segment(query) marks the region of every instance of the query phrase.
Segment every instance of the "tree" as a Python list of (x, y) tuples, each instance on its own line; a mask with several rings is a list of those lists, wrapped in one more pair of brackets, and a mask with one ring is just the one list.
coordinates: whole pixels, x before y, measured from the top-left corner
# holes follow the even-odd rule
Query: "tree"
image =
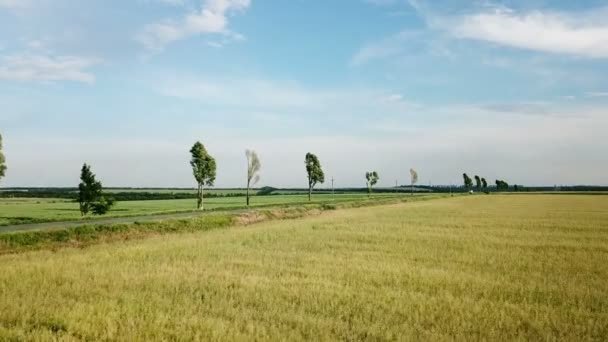
[(194, 177), (197, 182), (197, 209), (202, 210), (203, 208), (204, 186), (213, 186), (216, 178), (216, 161), (207, 151), (201, 142), (197, 141), (193, 146), (190, 151), (192, 157), (190, 163), (192, 167)]
[(250, 200), (250, 189), (251, 185), (254, 185), (260, 180), (259, 171), (261, 168), (261, 163), (258, 156), (256, 152), (252, 150), (246, 150), (245, 152), (247, 160), (247, 191), (246, 198), (247, 206), (249, 206)]
[(0, 133), (0, 180), (5, 176), (7, 168), (6, 165), (5, 157), (2, 151), (3, 149), (2, 140), (2, 136)]
[(114, 204), (114, 199), (106, 199), (103, 195), (101, 182), (97, 181), (95, 174), (92, 173), (90, 166), (85, 163), (82, 168), (80, 177), (81, 181), (79, 185), (79, 194), (78, 199), (81, 215), (84, 216), (91, 212), (95, 215), (103, 215), (107, 213)]
[(374, 185), (376, 185), (379, 179), (379, 176), (377, 172), (375, 171), (371, 171), (373, 172), (366, 172), (366, 176), (368, 193), (368, 197), (372, 196), (371, 195), (372, 189)]
[(113, 198), (109, 198), (107, 199), (103, 196), (101, 196), (99, 200), (99, 201), (92, 203), (91, 206), (92, 213), (95, 215), (105, 215), (111, 208), (114, 204), (115, 202)]
[(500, 180), (496, 180), (496, 187), (498, 191), (503, 190), (508, 190), (509, 188), (509, 184), (504, 181)]
[(413, 188), (414, 184), (416, 184), (418, 180), (418, 175), (416, 171), (412, 168), (410, 169), (411, 181), (411, 194), (413, 197)]
[(305, 159), (306, 169), (308, 177), (309, 197), (309, 201), (311, 201), (313, 187), (318, 183), (324, 183), (325, 179), (324, 178), (324, 173), (321, 166), (320, 162), (316, 155), (315, 155), (310, 152), (306, 154)]
[(475, 175), (474, 178), (476, 183), (476, 187), (478, 190), (481, 189), (482, 185), (481, 178), (477, 175)]
[(487, 183), (486, 179), (485, 178), (481, 178), (482, 186), (484, 190), (487, 189), (488, 184)]
[(464, 183), (465, 188), (468, 190), (472, 187), (472, 179), (465, 173), (463, 173), (463, 177)]

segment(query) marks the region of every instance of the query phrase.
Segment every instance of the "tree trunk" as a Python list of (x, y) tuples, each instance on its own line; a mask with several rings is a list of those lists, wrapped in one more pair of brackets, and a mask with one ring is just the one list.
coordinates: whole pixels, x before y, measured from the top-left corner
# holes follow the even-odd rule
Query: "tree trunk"
[(204, 186), (201, 186), (201, 194), (200, 199), (201, 197), (201, 203), (200, 210), (204, 210)]
[(311, 201), (312, 191), (312, 186), (313, 185), (309, 184), (309, 192), (308, 196), (309, 198), (309, 202)]
[(200, 210), (203, 208), (203, 197), (202, 188), (202, 184), (199, 184), (197, 190), (197, 209)]
[(251, 205), (250, 204), (250, 182), (248, 179), (247, 185), (246, 200), (247, 206)]
[(413, 196), (413, 183), (411, 183), (411, 196)]

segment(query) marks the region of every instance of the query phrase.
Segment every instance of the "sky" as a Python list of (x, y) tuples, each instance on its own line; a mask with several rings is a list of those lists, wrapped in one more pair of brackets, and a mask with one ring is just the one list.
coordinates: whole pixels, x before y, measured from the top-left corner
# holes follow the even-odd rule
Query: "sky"
[(307, 187), (304, 155), (309, 151), (318, 155), (328, 180), (334, 177), (336, 186), (365, 186), (365, 171), (379, 171), (379, 186), (409, 183), (409, 169), (417, 169), (420, 184), (462, 184), (462, 172), (524, 185), (585, 184), (608, 185), (608, 5), (606, 1), (515, 0), (511, 1), (325, 0), (0, 0), (0, 126), (8, 168), (0, 186), (77, 186), (81, 164), (87, 161), (105, 186), (160, 187), (189, 187), (195, 184), (189, 163), (189, 148), (200, 139), (218, 162), (216, 187), (241, 187), (245, 185), (247, 148), (256, 150), (262, 162), (260, 186)]

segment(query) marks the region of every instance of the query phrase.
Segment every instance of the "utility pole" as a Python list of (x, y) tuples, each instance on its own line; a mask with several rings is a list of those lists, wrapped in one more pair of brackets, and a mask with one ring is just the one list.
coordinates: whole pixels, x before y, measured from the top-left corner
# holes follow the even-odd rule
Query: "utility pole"
[(331, 180), (332, 184), (332, 200), (335, 200), (334, 182), (334, 178), (333, 175)]

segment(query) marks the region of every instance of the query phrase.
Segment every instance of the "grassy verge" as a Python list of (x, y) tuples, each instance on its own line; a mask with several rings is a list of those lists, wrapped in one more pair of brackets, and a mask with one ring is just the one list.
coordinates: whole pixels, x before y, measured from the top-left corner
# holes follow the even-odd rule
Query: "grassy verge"
[(246, 213), (213, 213), (198, 217), (183, 219), (171, 219), (159, 221), (139, 222), (124, 224), (83, 225), (78, 227), (35, 231), (19, 232), (0, 234), (0, 254), (14, 253), (39, 249), (55, 249), (63, 247), (85, 247), (93, 244), (124, 240), (139, 239), (149, 236), (182, 232), (190, 232), (205, 231), (278, 219), (291, 219), (320, 214), (322, 211), (401, 203), (411, 201), (418, 201), (446, 197), (447, 196), (424, 196), (408, 198), (388, 198), (360, 201), (349, 201), (334, 203), (317, 203), (302, 205), (268, 206), (251, 210)]
[[(195, 201), (189, 199), (181, 200), (135, 201), (120, 202), (106, 215), (102, 217), (94, 216), (88, 216), (83, 218), (80, 214), (77, 203), (70, 201), (51, 199), (0, 199), (0, 226), (43, 223), (48, 222), (92, 221), (100, 219), (163, 215), (180, 214), (198, 212), (194, 209)], [(367, 201), (367, 194), (350, 194), (346, 195), (315, 195), (312, 202), (309, 202), (307, 196), (302, 195), (268, 196), (260, 196), (253, 201), (252, 208), (262, 208), (282, 206), (297, 206), (311, 204), (332, 203), (358, 201)], [(244, 197), (229, 197), (225, 198), (209, 198), (205, 200), (205, 211), (222, 211), (247, 209)], [(372, 200), (407, 197), (405, 195), (383, 194), (374, 194)]]

